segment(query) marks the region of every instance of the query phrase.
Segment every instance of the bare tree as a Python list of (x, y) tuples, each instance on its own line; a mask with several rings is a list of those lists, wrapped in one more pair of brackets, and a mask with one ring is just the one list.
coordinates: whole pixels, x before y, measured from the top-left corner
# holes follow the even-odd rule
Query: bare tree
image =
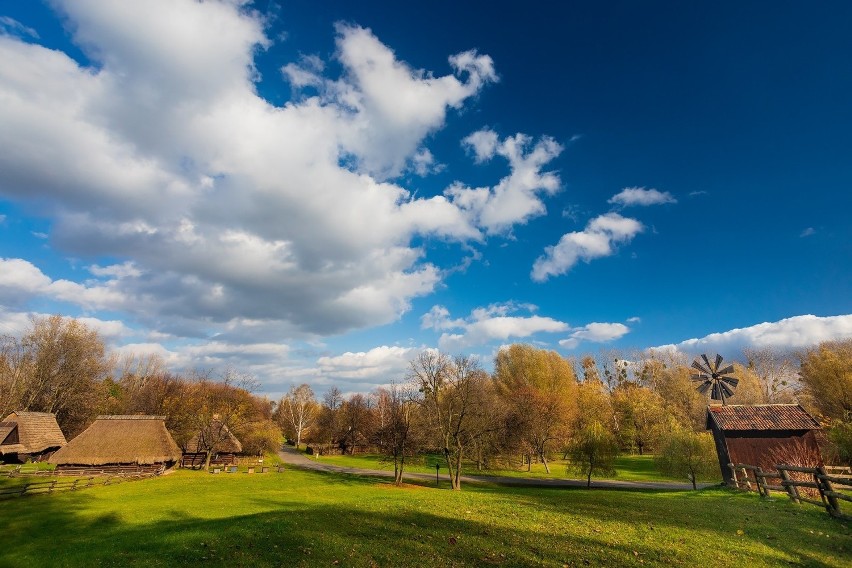
[(382, 415), (382, 420), (375, 433), (375, 438), (382, 453), (393, 461), (394, 467), (394, 482), (397, 486), (401, 485), (406, 458), (416, 455), (422, 447), (422, 431), (417, 424), (419, 404), (416, 388), (410, 383), (399, 385), (395, 383), (387, 389), (382, 389), (384, 409)]
[(771, 347), (762, 348), (746, 348), (743, 352), (747, 362), (747, 367), (757, 376), (764, 400), (769, 403), (793, 402), (795, 390), (798, 384), (797, 369), (789, 355)]
[(8, 410), (26, 410), (55, 413), (60, 426), (69, 438), (80, 432), (97, 413), (106, 397), (103, 381), (109, 374), (112, 362), (98, 333), (78, 320), (55, 315), (50, 317), (32, 318), (30, 329), (18, 340), (6, 336), (0, 344), (0, 393), (4, 394), (0, 405)]
[(411, 362), (409, 376), (423, 396), (421, 402), (444, 455), (450, 474), (452, 488), (459, 491), (462, 460), (477, 439), (498, 427), (499, 419), (493, 412), (494, 405), (488, 405), (496, 396), (491, 380), (474, 359), (464, 356), (458, 356), (451, 360), (448, 356), (433, 350), (423, 352)]
[(290, 427), (296, 438), (296, 448), (300, 447), (303, 433), (313, 424), (317, 411), (317, 402), (313, 391), (308, 384), (303, 384), (297, 387), (292, 387), (279, 403), (279, 411), (284, 425)]
[(229, 368), (221, 376), (219, 381), (212, 381), (204, 376), (195, 383), (196, 425), (202, 447), (206, 453), (205, 467), (209, 468), (210, 460), (229, 436), (229, 432), (236, 430), (248, 419), (253, 406), (252, 397), (248, 389), (255, 389), (256, 381), (252, 376)]

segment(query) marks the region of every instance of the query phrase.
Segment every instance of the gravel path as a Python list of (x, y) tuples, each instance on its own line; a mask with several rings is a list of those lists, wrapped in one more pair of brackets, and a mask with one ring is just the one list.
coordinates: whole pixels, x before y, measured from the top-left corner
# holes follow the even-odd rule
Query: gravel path
[[(346, 467), (317, 462), (290, 446), (285, 446), (278, 454), (285, 463), (300, 468), (320, 471), (378, 477), (393, 477), (393, 471)], [(586, 481), (575, 479), (553, 479), (521, 478), (497, 476), (461, 476), (462, 483), (489, 483), (510, 486), (549, 487), (586, 487)], [(611, 480), (592, 480), (591, 488), (628, 489), (685, 490), (692, 490), (691, 483), (663, 482), (642, 482)], [(430, 481), (435, 479), (435, 475), (423, 473), (412, 473), (404, 472), (404, 478)], [(449, 475), (440, 473), (440, 480), (449, 484)], [(709, 487), (714, 484), (698, 484), (699, 488)]]

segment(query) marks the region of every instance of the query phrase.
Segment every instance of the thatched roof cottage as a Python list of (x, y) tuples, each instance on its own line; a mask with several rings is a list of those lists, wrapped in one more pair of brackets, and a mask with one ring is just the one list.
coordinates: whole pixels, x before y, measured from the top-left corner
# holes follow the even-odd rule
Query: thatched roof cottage
[(181, 451), (165, 428), (165, 416), (125, 415), (106, 415), (97, 417), (94, 423), (51, 457), (49, 462), (57, 465), (58, 471), (64, 467), (97, 466), (103, 469), (107, 466), (152, 466), (139, 469), (170, 467), (180, 459)]
[(37, 461), (44, 459), (61, 447), (66, 445), (66, 439), (57, 422), (54, 414), (41, 412), (16, 411), (8, 415), (0, 424), (0, 455), (4, 461), (23, 461), (30, 459)]

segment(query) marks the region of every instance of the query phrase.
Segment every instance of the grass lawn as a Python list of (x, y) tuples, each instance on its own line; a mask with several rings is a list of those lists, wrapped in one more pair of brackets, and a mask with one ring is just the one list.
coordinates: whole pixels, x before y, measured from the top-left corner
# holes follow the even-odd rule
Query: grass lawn
[(851, 524), (832, 519), (819, 507), (794, 505), (782, 496), (766, 502), (755, 495), (718, 488), (692, 492), (511, 488), (468, 484), (461, 492), (414, 485), (397, 488), (381, 480), (289, 469), (286, 473), (219, 475), (184, 470), (158, 478), (75, 492), (4, 500), (0, 506), (0, 522), (4, 528), (0, 566), (169, 566), (194, 564), (206, 566), (642, 566), (763, 566), (800, 565), (849, 567), (852, 550)]
[[(649, 455), (624, 455), (617, 458), (616, 463), (617, 475), (611, 478), (626, 481), (674, 481), (688, 483), (687, 479), (667, 476), (659, 472), (654, 463), (654, 457)], [(549, 463), (551, 474), (547, 473), (541, 463), (533, 463), (530, 471), (525, 467), (494, 469), (478, 471), (474, 464), (464, 464), (463, 473), (467, 475), (497, 475), (510, 477), (548, 478), (552, 479), (579, 478), (575, 472), (566, 470), (568, 463), (564, 460), (555, 460)], [(353, 456), (325, 455), (319, 457), (307, 456), (319, 462), (346, 467), (383, 470), (393, 470), (393, 464), (383, 461), (379, 455), (362, 454)], [(429, 456), (425, 458), (414, 458), (404, 466), (407, 472), (435, 473), (434, 462), (440, 461), (441, 471), (446, 474), (446, 466), (439, 456)], [(721, 474), (700, 481), (704, 482), (722, 482)], [(597, 476), (592, 479), (602, 479)]]

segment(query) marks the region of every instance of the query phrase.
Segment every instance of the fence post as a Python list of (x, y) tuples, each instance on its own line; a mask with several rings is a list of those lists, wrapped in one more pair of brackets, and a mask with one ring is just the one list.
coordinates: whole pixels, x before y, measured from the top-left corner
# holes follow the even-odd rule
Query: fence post
[(826, 504), (827, 511), (831, 516), (836, 517), (841, 515), (840, 507), (838, 499), (832, 495), (826, 495), (826, 492), (834, 493), (834, 487), (830, 480), (826, 479), (827, 474), (823, 465), (816, 468), (814, 477), (824, 503)]
[(791, 500), (795, 503), (800, 503), (799, 496), (797, 488), (793, 485), (786, 484), (783, 482), (790, 482), (791, 480), (789, 474), (786, 469), (779, 465), (775, 467), (778, 470), (782, 480), (782, 485), (784, 485)]
[(729, 463), (728, 466), (730, 468), (732, 475), (732, 482), (734, 487), (738, 489), (739, 489), (739, 482), (737, 478), (737, 474), (736, 469), (733, 463)]
[(745, 480), (745, 485), (747, 490), (751, 492), (752, 488), (751, 482), (749, 478), (748, 471), (745, 467), (740, 468), (742, 469), (743, 476)]
[(755, 476), (758, 487), (758, 490), (761, 496), (765, 497), (769, 497), (769, 490), (767, 486), (766, 479), (765, 475), (762, 469), (758, 466), (755, 472)]

